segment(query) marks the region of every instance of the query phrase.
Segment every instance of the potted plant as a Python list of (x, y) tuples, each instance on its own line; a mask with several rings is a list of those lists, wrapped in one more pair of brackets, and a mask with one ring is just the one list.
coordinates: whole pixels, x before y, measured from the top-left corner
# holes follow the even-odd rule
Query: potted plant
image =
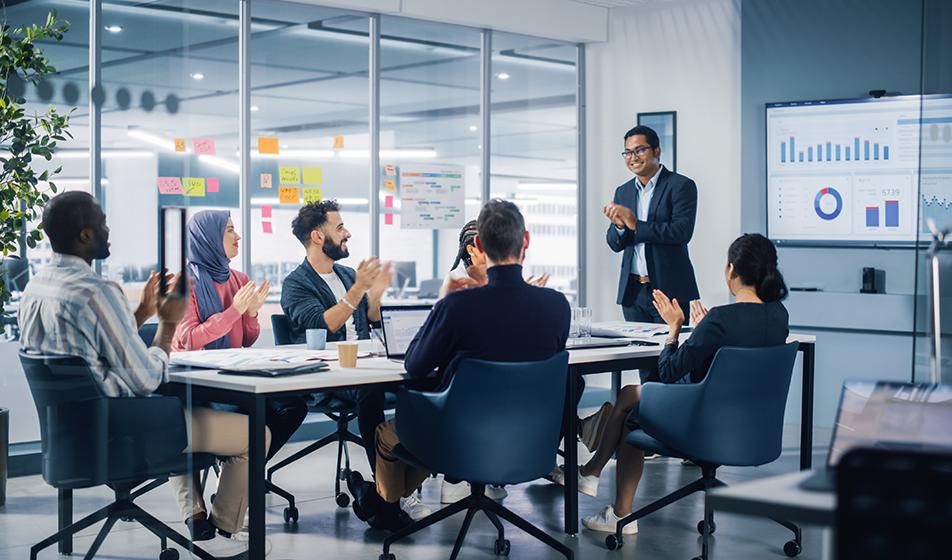
[[(35, 156), (50, 161), (58, 143), (71, 137), (68, 131), (69, 115), (60, 114), (53, 106), (41, 114), (28, 115), (23, 108), (26, 83), (38, 84), (55, 69), (37, 46), (38, 42), (47, 39), (61, 40), (70, 27), (67, 21), (57, 19), (55, 12), (50, 12), (42, 26), (36, 24), (13, 27), (5, 20), (0, 28), (0, 252), (3, 258), (18, 252), (23, 241), (31, 248), (42, 238), (41, 225), (32, 231), (25, 232), (28, 223), (36, 219), (43, 206), (50, 198), (48, 192), (56, 192), (56, 186), (51, 180), (60, 170), (38, 172), (32, 168)], [(0, 436), (0, 506), (5, 495), (7, 448), (7, 433)], [(10, 289), (4, 282), (4, 276), (0, 273), (0, 316), (3, 312), (2, 306), (10, 299)], [(41, 187), (40, 182), (48, 182), (49, 188)]]

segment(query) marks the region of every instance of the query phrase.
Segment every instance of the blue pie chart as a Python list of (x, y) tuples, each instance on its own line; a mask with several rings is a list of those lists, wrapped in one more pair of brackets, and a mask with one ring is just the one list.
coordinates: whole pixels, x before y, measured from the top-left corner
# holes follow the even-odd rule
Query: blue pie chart
[[(839, 192), (834, 187), (827, 187), (820, 190), (816, 195), (814, 202), (815, 213), (822, 219), (828, 221), (834, 220), (841, 213), (843, 206), (843, 201)], [(834, 204), (833, 209), (829, 212), (825, 212), (821, 204), (825, 197), (832, 197)]]

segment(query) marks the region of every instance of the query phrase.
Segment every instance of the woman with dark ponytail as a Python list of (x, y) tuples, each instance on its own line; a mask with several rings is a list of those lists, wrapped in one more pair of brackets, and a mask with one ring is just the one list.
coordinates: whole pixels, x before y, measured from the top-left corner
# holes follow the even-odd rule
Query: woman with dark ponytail
[[(663, 383), (698, 383), (705, 377), (718, 350), (724, 346), (757, 347), (782, 345), (788, 337), (788, 314), (782, 302), (788, 291), (778, 267), (776, 249), (770, 241), (760, 234), (744, 234), (733, 242), (728, 250), (724, 277), (735, 302), (706, 310), (698, 300), (691, 302), (690, 313), (694, 331), (682, 345), (678, 338), (686, 318), (679, 303), (655, 289), (653, 305), (667, 324), (669, 334), (659, 359), (659, 374)], [(631, 385), (623, 388), (611, 413), (596, 453), (588, 463), (579, 469), (578, 490), (593, 496), (597, 495), (598, 477), (611, 456), (617, 452), (618, 458), (616, 469), (617, 480), (615, 502), (596, 515), (582, 520), (587, 529), (614, 533), (617, 521), (632, 512), (632, 505), (644, 465), (644, 452), (624, 443), (627, 431), (637, 426), (637, 415), (641, 386)], [(624, 528), (625, 534), (637, 532), (637, 523), (632, 523)]]

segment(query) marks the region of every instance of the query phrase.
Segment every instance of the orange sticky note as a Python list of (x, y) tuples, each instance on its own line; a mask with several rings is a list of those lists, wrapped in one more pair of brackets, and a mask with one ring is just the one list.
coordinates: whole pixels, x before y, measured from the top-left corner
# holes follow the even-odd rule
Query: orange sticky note
[(279, 190), (279, 199), (281, 204), (298, 204), (300, 201), (300, 187), (291, 187), (281, 186)]
[(274, 137), (258, 137), (258, 150), (259, 154), (279, 154), (279, 147), (278, 138)]
[(393, 225), (394, 221), (394, 215), (389, 213), (385, 214), (384, 213), (385, 225)]
[(395, 191), (396, 190), (395, 183), (394, 181), (389, 179), (384, 179), (384, 184), (387, 190), (391, 191)]
[(343, 149), (344, 147), (344, 136), (335, 136), (334, 141), (334, 149)]
[(260, 176), (260, 182), (261, 188), (265, 188), (270, 189), (273, 187), (272, 178), (272, 174), (268, 173), (262, 173)]
[(271, 234), (273, 233), (272, 226), (272, 222), (268, 221), (263, 221), (265, 222), (262, 222), (263, 233), (267, 234)]
[(210, 138), (193, 138), (192, 141), (195, 153), (199, 155), (216, 155), (216, 152), (214, 139)]
[(219, 192), (219, 178), (208, 178), (206, 184), (207, 188), (207, 192)]
[(181, 152), (183, 153), (187, 151), (186, 142), (185, 138), (174, 138), (175, 152)]
[(384, 207), (387, 208), (393, 208), (394, 197), (389, 195), (385, 197), (385, 203)]
[(262, 206), (261, 211), (262, 218), (271, 218), (272, 216), (272, 207), (269, 205), (266, 205)]

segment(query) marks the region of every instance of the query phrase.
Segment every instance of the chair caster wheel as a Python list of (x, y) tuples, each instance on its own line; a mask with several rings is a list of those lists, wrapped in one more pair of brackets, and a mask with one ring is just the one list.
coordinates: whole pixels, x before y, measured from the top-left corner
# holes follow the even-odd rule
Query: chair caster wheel
[(619, 538), (614, 534), (610, 534), (605, 538), (606, 547), (610, 550), (615, 550), (623, 546), (623, 539)]
[(787, 557), (794, 557), (799, 555), (801, 551), (801, 545), (795, 540), (791, 540), (784, 544), (783, 550)]
[(159, 560), (179, 560), (179, 554), (178, 550), (172, 549), (166, 549), (161, 551), (159, 556)]
[(121, 517), (121, 520), (124, 522), (133, 522), (136, 520), (132, 517)]
[(297, 508), (293, 506), (289, 506), (284, 509), (283, 516), (285, 523), (297, 523), (299, 518), (299, 513)]
[[(699, 534), (704, 535), (705, 531), (705, 520), (700, 520), (697, 525), (697, 530)], [(713, 534), (716, 530), (716, 523), (712, 521), (710, 527), (710, 533), (708, 534)]]
[(386, 553), (380, 555), (378, 560), (395, 560), (395, 555), (392, 553)]
[(350, 503), (350, 496), (347, 494), (342, 492), (336, 495), (335, 500), (338, 506), (342, 508), (346, 508)]
[(494, 546), (494, 554), (498, 556), (507, 556), (510, 554), (511, 544), (508, 539), (496, 539)]

